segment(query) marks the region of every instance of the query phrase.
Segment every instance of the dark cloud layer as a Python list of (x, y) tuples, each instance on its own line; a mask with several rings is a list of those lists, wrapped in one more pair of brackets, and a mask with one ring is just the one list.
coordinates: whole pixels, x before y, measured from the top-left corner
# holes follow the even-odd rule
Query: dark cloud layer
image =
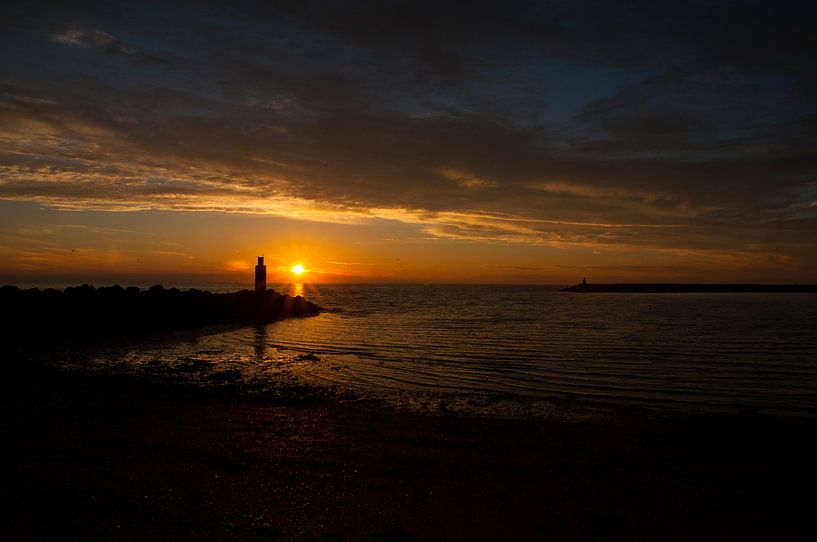
[(599, 247), (610, 250), (641, 247), (681, 254), (699, 251), (730, 259), (737, 251), (748, 264), (773, 261), (804, 267), (815, 264), (817, 208), (817, 11), (806, 2), (564, 2), (532, 3), (382, 2), (294, 2), (64, 4), (10, 6), (3, 18), (0, 89), (0, 198), (38, 201), (67, 208), (192, 209), (277, 213), (333, 221), (358, 221), (377, 216), (421, 225), (428, 236), (480, 241)]

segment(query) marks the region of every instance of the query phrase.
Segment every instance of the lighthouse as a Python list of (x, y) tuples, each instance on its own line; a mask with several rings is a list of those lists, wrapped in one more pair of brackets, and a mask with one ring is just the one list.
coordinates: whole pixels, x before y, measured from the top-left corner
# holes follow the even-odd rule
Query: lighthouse
[(266, 267), (264, 264), (264, 256), (258, 257), (258, 262), (255, 268), (255, 291), (258, 293), (262, 293), (266, 291)]

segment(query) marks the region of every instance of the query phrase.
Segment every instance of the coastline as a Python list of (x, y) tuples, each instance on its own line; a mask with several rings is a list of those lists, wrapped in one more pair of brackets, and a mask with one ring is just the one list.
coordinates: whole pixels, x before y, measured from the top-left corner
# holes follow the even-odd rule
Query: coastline
[(152, 384), (132, 378), (81, 375), (11, 364), (2, 395), (3, 428), (11, 455), (4, 490), (4, 530), (26, 539), (77, 537), (88, 539), (385, 540), (490, 539), (675, 539), (772, 536), (803, 540), (813, 535), (813, 504), (808, 498), (817, 482), (817, 423), (813, 420), (761, 416), (676, 413), (609, 406), (601, 416), (510, 420), (446, 413), (436, 415), (396, 411), (376, 402), (352, 401), (295, 390), (264, 399)]

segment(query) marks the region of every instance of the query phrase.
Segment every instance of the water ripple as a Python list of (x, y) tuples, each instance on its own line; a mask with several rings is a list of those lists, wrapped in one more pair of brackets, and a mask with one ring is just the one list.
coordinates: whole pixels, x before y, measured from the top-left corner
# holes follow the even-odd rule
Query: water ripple
[(305, 295), (330, 310), (317, 317), (284, 321), (258, 328), (247, 328), (209, 335), (182, 346), (139, 349), (118, 358), (124, 365), (145, 366), (149, 363), (199, 370), (191, 359), (241, 371), (243, 382), (277, 378), (285, 370), (309, 383), (387, 397), (407, 393), (452, 394), (470, 397), (503, 394), (519, 398), (543, 398), (561, 394), (652, 404), (674, 404), (698, 407), (733, 405), (743, 408), (816, 410), (817, 401), (817, 294), (572, 294), (541, 287), (341, 285), (319, 287)]

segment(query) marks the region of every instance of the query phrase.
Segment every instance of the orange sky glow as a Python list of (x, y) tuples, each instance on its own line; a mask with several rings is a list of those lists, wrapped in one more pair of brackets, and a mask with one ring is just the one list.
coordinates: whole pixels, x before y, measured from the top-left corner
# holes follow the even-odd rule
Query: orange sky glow
[(728, 8), (686, 6), (688, 17), (671, 6), (624, 17), (621, 12), (571, 14), (570, 3), (513, 10), (505, 5), (470, 11), (437, 3), (433, 17), (407, 2), (404, 14), (384, 4), (367, 6), (372, 18), (361, 17), (355, 5), (339, 2), (315, 10), (296, 2), (271, 5), (266, 17), (216, 6), (179, 5), (171, 10), (112, 5), (100, 10), (60, 4), (37, 13), (22, 5), (8, 21), (0, 62), (0, 283), (79, 283), (251, 284), (255, 257), (265, 254), (270, 284), (292, 280), (291, 266), (302, 262), (309, 282), (408, 282), (570, 284), (580, 281), (817, 282), (817, 172), (814, 147), (816, 106), (814, 57), (789, 28), (814, 34), (804, 14), (786, 9), (785, 39), (758, 39), (764, 25), (732, 24)]
[[(465, 282), (570, 284), (585, 276), (598, 281), (708, 281), (782, 280), (792, 276), (807, 280), (809, 273), (782, 257), (741, 251), (685, 249), (657, 245), (651, 247), (523, 238), (471, 239), (434, 234), (434, 227), (447, 220), (465, 220), (491, 224), (497, 217), (434, 217), (427, 221), (419, 219), (369, 218), (363, 220), (336, 222), (265, 215), (213, 212), (57, 210), (34, 203), (16, 210), (23, 218), (5, 212), (0, 257), (0, 271), (9, 281), (74, 282), (94, 281), (98, 283), (163, 281), (170, 284), (250, 283), (256, 256), (265, 255), (270, 285), (293, 282), (292, 266), (299, 263), (308, 270), (300, 279), (312, 283), (355, 282)], [(791, 274), (783, 277), (779, 270), (788, 268)]]

